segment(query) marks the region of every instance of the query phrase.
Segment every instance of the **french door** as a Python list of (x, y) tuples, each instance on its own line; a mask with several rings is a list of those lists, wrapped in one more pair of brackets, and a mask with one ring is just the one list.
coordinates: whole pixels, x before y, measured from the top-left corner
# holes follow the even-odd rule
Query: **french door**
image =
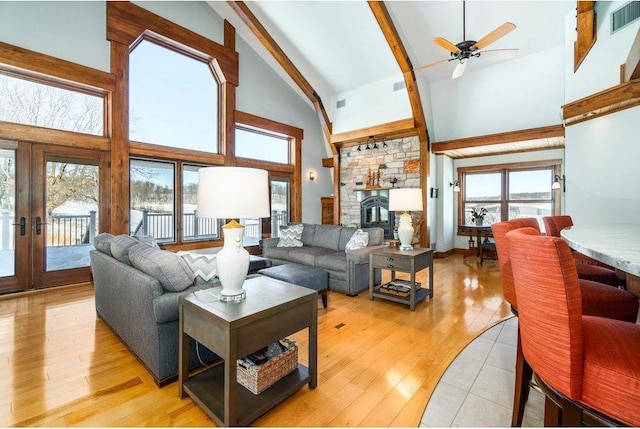
[(18, 142), (0, 142), (0, 293), (17, 291), (90, 281), (89, 262), (89, 251), (93, 246), (93, 238), (108, 225), (106, 206), (109, 191), (108, 153), (68, 147)]

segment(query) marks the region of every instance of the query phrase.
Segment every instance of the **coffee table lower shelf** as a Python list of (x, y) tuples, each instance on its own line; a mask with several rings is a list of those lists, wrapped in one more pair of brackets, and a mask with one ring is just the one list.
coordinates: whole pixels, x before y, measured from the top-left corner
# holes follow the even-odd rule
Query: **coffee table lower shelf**
[[(238, 382), (237, 389), (237, 426), (246, 426), (297, 391), (304, 385), (309, 383), (311, 378), (307, 367), (298, 363), (298, 368), (290, 373), (258, 395), (255, 395)], [(193, 376), (184, 383), (184, 390), (206, 413), (217, 425), (224, 426), (224, 365), (220, 364)]]
[[(373, 298), (379, 298), (407, 305), (411, 305), (410, 299), (410, 295), (404, 296), (396, 295), (383, 292), (380, 292), (380, 287), (383, 285), (374, 286), (373, 293)], [(433, 296), (432, 292), (428, 288), (421, 288), (415, 290), (415, 303), (420, 302), (429, 297)]]

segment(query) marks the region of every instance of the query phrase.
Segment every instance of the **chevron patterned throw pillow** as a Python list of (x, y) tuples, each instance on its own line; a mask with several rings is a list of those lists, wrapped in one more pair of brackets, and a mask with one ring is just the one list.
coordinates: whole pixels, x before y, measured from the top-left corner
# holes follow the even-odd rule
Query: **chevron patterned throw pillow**
[(183, 259), (191, 269), (193, 273), (194, 282), (196, 285), (207, 284), (213, 280), (217, 275), (217, 269), (216, 254), (200, 254), (183, 251), (179, 251), (177, 254), (183, 258)]
[(280, 230), (280, 239), (276, 247), (302, 247), (303, 245), (301, 239), (302, 233), (304, 226), (301, 224), (297, 224), (295, 225), (291, 225), (287, 227)]
[(363, 248), (367, 246), (369, 241), (369, 233), (362, 230), (363, 229), (358, 229), (353, 235), (347, 244), (344, 250), (353, 250)]

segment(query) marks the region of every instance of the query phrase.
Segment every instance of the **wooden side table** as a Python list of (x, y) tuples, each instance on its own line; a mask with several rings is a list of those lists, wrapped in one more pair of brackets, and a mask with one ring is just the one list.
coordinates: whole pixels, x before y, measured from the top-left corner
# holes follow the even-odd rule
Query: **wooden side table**
[[(398, 249), (388, 248), (374, 251), (370, 255), (369, 292), (369, 299), (379, 298), (409, 305), (411, 311), (415, 311), (415, 305), (428, 297), (430, 298), (434, 297), (433, 278), (433, 251), (429, 248), (417, 248), (407, 251), (402, 251)], [(392, 295), (385, 293), (379, 291), (380, 286), (374, 284), (374, 269), (386, 269), (391, 270), (391, 281), (395, 280), (396, 271), (405, 272), (410, 273), (410, 294), (406, 297)], [(416, 288), (416, 283), (415, 281), (416, 273), (427, 268), (429, 269), (428, 280), (429, 288)]]
[[(179, 394), (182, 399), (188, 394), (219, 426), (246, 426), (308, 383), (312, 390), (317, 384), (317, 291), (262, 276), (246, 280), (243, 286), (247, 294), (246, 300), (240, 303), (227, 303), (216, 301), (215, 288), (192, 293), (180, 298), (179, 337)], [(298, 368), (257, 396), (237, 382), (237, 359), (247, 355), (285, 337), (304, 329), (308, 329), (309, 346), (308, 367), (298, 364)], [(189, 375), (190, 336), (223, 358), (224, 363)]]

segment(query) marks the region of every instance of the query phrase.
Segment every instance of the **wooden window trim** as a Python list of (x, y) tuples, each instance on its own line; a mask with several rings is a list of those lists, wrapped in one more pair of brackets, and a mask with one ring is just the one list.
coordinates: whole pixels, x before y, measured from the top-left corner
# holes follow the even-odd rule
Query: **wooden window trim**
[(289, 178), (290, 184), (290, 220), (296, 222), (300, 222), (302, 218), (301, 183), (301, 149), (304, 130), (289, 125), (236, 110), (235, 115), (236, 125), (242, 125), (289, 137), (290, 143), (289, 145), (290, 149), (289, 164), (282, 164), (243, 158), (237, 158), (236, 162), (238, 166), (264, 169), (268, 171), (270, 175)]
[[(553, 160), (546, 160), (526, 162), (510, 163), (485, 165), (479, 166), (459, 167), (457, 171), (457, 180), (461, 185), (461, 192), (458, 193), (458, 232), (463, 224), (465, 219), (464, 212), (464, 206), (466, 191), (465, 180), (465, 176), (470, 173), (501, 173), (502, 187), (503, 195), (499, 202), (501, 206), (501, 216), (505, 221), (508, 217), (508, 203), (517, 200), (512, 201), (508, 199), (507, 173), (514, 170), (521, 171), (532, 170), (551, 167), (554, 175), (561, 175), (561, 168), (562, 160), (557, 159)], [(553, 215), (559, 215), (561, 212), (561, 198), (558, 190), (551, 190)], [(499, 200), (490, 200), (491, 204)], [(478, 201), (479, 204), (484, 201)]]

